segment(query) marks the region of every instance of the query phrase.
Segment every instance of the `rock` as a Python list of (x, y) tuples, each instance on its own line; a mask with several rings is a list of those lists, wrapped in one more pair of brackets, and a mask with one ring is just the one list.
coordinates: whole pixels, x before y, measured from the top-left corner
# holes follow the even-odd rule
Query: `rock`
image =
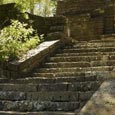
[(115, 115), (115, 80), (110, 80), (112, 81), (105, 81), (101, 86), (97, 92), (95, 93), (91, 99), (92, 100), (89, 100), (87, 104), (86, 104), (78, 115)]

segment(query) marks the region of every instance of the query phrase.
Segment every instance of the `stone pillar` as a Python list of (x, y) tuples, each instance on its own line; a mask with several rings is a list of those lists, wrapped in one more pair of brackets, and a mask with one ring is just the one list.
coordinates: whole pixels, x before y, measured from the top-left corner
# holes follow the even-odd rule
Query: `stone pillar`
[(87, 40), (85, 41), (90, 40), (95, 38), (94, 33), (94, 29), (92, 27), (92, 20), (90, 18), (90, 14), (83, 14), (79, 15), (73, 15), (67, 16), (69, 20), (68, 22), (69, 24), (68, 23), (69, 27), (68, 25), (69, 37), (70, 37), (74, 39), (80, 41), (85, 40)]

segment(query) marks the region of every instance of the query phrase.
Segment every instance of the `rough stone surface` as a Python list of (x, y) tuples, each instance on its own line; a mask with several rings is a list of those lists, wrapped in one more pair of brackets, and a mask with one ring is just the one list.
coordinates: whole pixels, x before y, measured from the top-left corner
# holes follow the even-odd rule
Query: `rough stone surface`
[(0, 100), (25, 100), (26, 98), (26, 94), (23, 92), (15, 92), (11, 91), (10, 93), (10, 91), (8, 92), (0, 91)]
[(30, 92), (33, 91), (37, 91), (37, 85), (29, 84), (20, 84), (22, 85), (18, 84), (0, 84), (0, 90), (3, 91), (26, 91)]
[(25, 75), (31, 71), (31, 70), (37, 66), (42, 62), (43, 62), (45, 58), (53, 53), (56, 49), (60, 47), (60, 40), (55, 40), (53, 41), (47, 41), (42, 43), (34, 49), (31, 50), (26, 53), (28, 54), (25, 54), (20, 60), (16, 60), (16, 61), (1, 63), (0, 61), (0, 64), (2, 64), (2, 66), (0, 66), (0, 77), (5, 78), (19, 78), (25, 76), (27, 76)]
[(114, 1), (96, 0), (97, 1), (91, 0), (60, 0), (62, 1), (58, 1), (57, 8), (57, 15), (63, 15), (67, 17), (68, 19), (68, 25), (70, 36), (74, 38), (74, 39), (81, 40), (99, 39), (99, 36), (103, 34), (109, 34), (114, 32), (114, 13)]
[(80, 115), (114, 115), (115, 113), (115, 80), (111, 80), (109, 81), (105, 81), (101, 86), (99, 89), (88, 102), (83, 108), (79, 114)]
[(6, 4), (0, 5), (0, 20), (1, 18), (0, 22), (1, 26), (0, 24), (0, 29), (6, 26), (10, 25), (10, 20), (13, 19), (17, 19), (22, 22), (29, 23), (27, 24), (32, 25), (33, 28), (36, 29), (39, 35), (44, 34), (50, 33), (53, 32), (60, 32), (58, 31), (64, 32), (64, 28), (66, 24), (66, 18), (62, 16), (54, 17), (44, 17), (33, 15), (29, 13), (27, 13), (29, 16), (29, 20), (24, 18), (23, 13), (22, 13), (17, 9), (18, 8), (14, 6), (17, 4), (13, 3), (8, 3), (10, 4)]
[(20, 112), (8, 111), (9, 112), (4, 111), (0, 111), (0, 115), (75, 115), (75, 113), (67, 112), (47, 112), (49, 111), (43, 112)]
[(22, 112), (31, 111), (35, 112), (40, 111), (74, 111), (74, 110), (79, 108), (79, 102), (58, 102), (42, 101), (29, 101), (25, 100), (27, 101), (13, 101), (15, 102), (9, 101), (2, 101), (1, 100), (2, 104), (3, 109), (2, 107), (1, 110), (6, 111), (18, 111)]
[[(28, 111), (31, 115), (31, 112), (37, 112), (44, 111), (42, 112), (49, 111), (55, 111), (59, 113), (59, 111), (75, 112), (78, 113), (81, 109), (87, 102), (92, 96), (96, 90), (100, 87), (101, 83), (106, 79), (114, 79), (115, 77), (115, 72), (114, 67), (115, 63), (114, 59), (115, 55), (114, 50), (114, 44), (115, 40), (92, 40), (94, 41), (86, 42), (87, 41), (81, 42), (76, 42), (76, 44), (72, 46), (67, 46), (63, 49), (60, 49), (59, 54), (55, 55), (52, 55), (51, 58), (47, 59), (47, 62), (44, 62), (43, 66), (40, 69), (39, 66), (35, 68), (32, 75), (30, 75), (26, 78), (23, 78), (15, 80), (7, 81), (7, 79), (5, 84), (4, 81), (6, 79), (1, 79), (0, 90), (0, 110), (3, 111), (17, 111), (24, 112)], [(55, 47), (55, 45), (53, 46), (47, 47), (47, 43), (43, 43), (40, 47), (40, 51), (41, 51), (46, 48), (48, 48), (48, 49), (40, 54), (44, 56), (46, 52)], [(9, 66), (5, 67), (3, 68), (5, 69)], [(15, 67), (13, 67), (9, 69), (13, 69)], [(17, 70), (17, 68), (14, 69)], [(20, 68), (21, 69), (24, 67)]]
[[(64, 31), (66, 24), (66, 18), (63, 16), (48, 17), (43, 17), (35, 15), (28, 13), (27, 13), (29, 17), (29, 22), (27, 23), (31, 24), (34, 29), (36, 29), (39, 35), (43, 34), (47, 35), (48, 33), (57, 32), (64, 32)], [(51, 38), (52, 40), (52, 37)]]

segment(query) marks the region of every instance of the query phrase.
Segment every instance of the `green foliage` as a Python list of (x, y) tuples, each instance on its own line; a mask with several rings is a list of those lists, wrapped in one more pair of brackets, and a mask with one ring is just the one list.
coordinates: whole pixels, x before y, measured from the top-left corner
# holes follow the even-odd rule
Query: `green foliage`
[(1, 4), (5, 3), (9, 3), (13, 2), (17, 4), (16, 6), (22, 11), (20, 12), (30, 12), (30, 13), (42, 16), (53, 16), (51, 15), (55, 14), (56, 8), (56, 2), (57, 4), (56, 0), (2, 0), (1, 3)]
[(0, 5), (3, 4), (3, 0), (0, 0)]
[(0, 61), (8, 60), (12, 60), (18, 58), (23, 54), (30, 49), (34, 48), (39, 42), (40, 44), (40, 40), (37, 35), (32, 36), (34, 32), (34, 31), (32, 27), (27, 27), (28, 25), (24, 23), (22, 23), (16, 20), (12, 20), (12, 22), (10, 26), (6, 27), (2, 30), (0, 32)]
[(36, 4), (36, 7), (34, 7), (34, 12), (36, 15), (45, 16), (43, 17), (49, 16), (53, 16), (56, 12), (56, 3), (58, 2), (51, 0), (40, 0), (39, 3)]

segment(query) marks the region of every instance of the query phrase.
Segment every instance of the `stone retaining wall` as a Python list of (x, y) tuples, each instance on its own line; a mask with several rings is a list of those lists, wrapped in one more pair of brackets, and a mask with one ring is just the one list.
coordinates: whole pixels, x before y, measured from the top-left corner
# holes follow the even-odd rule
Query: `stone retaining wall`
[[(99, 23), (95, 21), (90, 19), (91, 15), (90, 17), (90, 14), (82, 14), (80, 15), (76, 15), (68, 16), (69, 22), (68, 20), (69, 25), (68, 23), (69, 26), (68, 27), (70, 31), (70, 35), (73, 39), (80, 40), (86, 40), (97, 39), (95, 38), (99, 37), (97, 33), (97, 31), (94, 31), (94, 27), (95, 27), (94, 23)], [(96, 27), (100, 29), (100, 25), (96, 25)]]
[(32, 25), (34, 29), (36, 29), (39, 35), (42, 34), (48, 35), (46, 34), (50, 33), (59, 32), (64, 32), (64, 31), (66, 24), (66, 18), (64, 16), (50, 17), (44, 17), (33, 15), (29, 13), (27, 13), (29, 17), (29, 20), (28, 20), (31, 25)]
[(12, 19), (16, 19), (22, 22), (29, 23), (27, 24), (31, 25), (36, 31), (37, 29), (38, 35), (44, 34), (47, 35), (49, 33), (60, 32), (64, 32), (64, 31), (66, 24), (66, 18), (64, 16), (52, 17), (43, 17), (30, 14), (31, 13), (26, 13), (27, 14), (28, 14), (29, 18), (30, 19), (25, 19), (23, 15), (25, 15), (25, 14), (24, 12), (24, 14), (19, 11), (18, 10), (15, 6), (16, 6), (15, 3), (12, 3), (8, 4), (0, 5), (0, 29), (2, 29), (4, 27), (9, 25), (10, 24), (10, 20)]
[(45, 58), (53, 53), (56, 49), (60, 47), (61, 44), (59, 40), (54, 41), (44, 42), (41, 44), (36, 48), (30, 51), (25, 55), (21, 58), (21, 60), (14, 61), (10, 62), (1, 62), (0, 65), (0, 77), (5, 78), (17, 78), (26, 77), (26, 73), (27, 74), (35, 67), (40, 65), (41, 63), (42, 62), (43, 62)]
[[(70, 27), (71, 33), (71, 37), (78, 40), (89, 40), (89, 30), (90, 32), (90, 36), (96, 35), (99, 36), (103, 34), (109, 34), (114, 33), (114, 1), (110, 0), (111, 1), (99, 0), (66, 0), (60, 0), (62, 1), (58, 1), (57, 10), (57, 15), (61, 15), (65, 16), (69, 19), (69, 23), (71, 23), (69, 27)], [(89, 18), (86, 22), (85, 20), (85, 25), (89, 25), (91, 26), (87, 26), (84, 30), (83, 28), (85, 28), (79, 23), (83, 23), (84, 25), (84, 19), (86, 20), (87, 18), (87, 14), (89, 14)], [(81, 19), (81, 15), (84, 15), (84, 18), (82, 18)], [(85, 32), (88, 32), (87, 36), (86, 34), (85, 36)], [(83, 27), (81, 28), (79, 28), (79, 25)], [(82, 33), (78, 31), (80, 31), (85, 31)], [(91, 39), (95, 39), (95, 36), (94, 38)], [(82, 37), (82, 38), (79, 37), (83, 36)], [(74, 23), (73, 21), (74, 19)], [(96, 38), (97, 40), (97, 37)]]
[[(45, 34), (46, 37), (47, 35), (47, 39), (51, 40), (58, 39), (62, 39), (66, 38), (65, 34), (66, 24), (66, 19), (64, 16), (52, 17), (42, 17), (34, 15), (27, 13), (29, 17), (29, 19), (25, 19), (22, 14), (22, 13), (19, 12), (15, 6), (15, 3), (12, 3), (8, 4), (0, 5), (0, 29), (2, 29), (4, 27), (9, 25), (11, 19), (17, 19), (22, 22), (25, 22), (32, 26), (36, 31), (37, 29), (38, 35)], [(42, 43), (41, 45), (37, 47), (39, 49), (35, 49), (35, 53), (37, 50), (37, 54), (34, 54), (36, 55), (30, 57), (25, 60), (19, 60), (15, 62), (4, 62), (0, 63), (0, 77), (15, 78), (24, 76), (30, 71), (39, 63), (44, 60), (46, 56), (50, 55), (56, 48), (60, 47), (60, 41), (52, 41), (51, 43), (49, 42)], [(30, 52), (29, 55), (31, 52), (30, 50)]]
[[(96, 10), (103, 10), (113, 4), (113, 1), (111, 0), (95, 0), (97, 1), (91, 0), (60, 0), (59, 2), (58, 0), (57, 13), (57, 14), (61, 15), (63, 14), (67, 15), (68, 13), (68, 15), (73, 14), (83, 13), (90, 12), (92, 13)], [(110, 13), (112, 10), (111, 8)]]

